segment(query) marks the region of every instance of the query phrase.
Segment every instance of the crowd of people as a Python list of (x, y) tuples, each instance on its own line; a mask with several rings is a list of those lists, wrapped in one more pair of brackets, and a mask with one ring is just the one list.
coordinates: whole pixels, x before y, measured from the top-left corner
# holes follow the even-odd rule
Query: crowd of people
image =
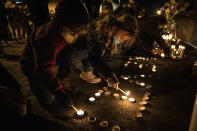
[[(120, 52), (120, 47), (122, 52), (133, 56), (140, 55), (152, 55), (153, 43), (157, 42), (163, 50), (156, 53), (160, 54), (164, 52), (168, 56), (170, 47), (166, 44), (161, 35), (160, 28), (166, 22), (163, 17), (159, 16), (150, 17), (143, 8), (135, 4), (132, 0), (121, 3), (118, 4), (116, 10), (111, 1), (107, 0), (99, 1), (96, 3), (86, 0), (59, 0), (56, 7), (55, 12), (49, 13), (47, 6), (48, 0), (39, 1), (35, 0), (26, 2), (30, 12), (31, 20), (33, 24), (33, 28), (29, 25), (29, 20), (23, 12), (23, 20), (19, 19), (19, 15), (22, 16), (22, 12), (12, 16), (7, 16), (8, 22), (3, 25), (9, 24), (12, 29), (11, 31), (14, 39), (17, 38), (21, 39), (28, 37), (20, 62), (23, 73), (27, 78), (30, 86), (39, 102), (44, 107), (53, 105), (56, 100), (63, 101), (62, 104), (68, 105), (69, 101), (65, 103), (69, 96), (74, 90), (69, 81), (69, 75), (72, 65), (80, 71), (79, 77), (88, 82), (89, 83), (98, 83), (102, 81), (105, 81), (109, 87), (116, 89), (119, 87), (119, 81), (112, 69), (106, 64), (108, 58)], [(14, 3), (6, 5), (6, 9), (16, 13), (21, 11)], [(57, 65), (59, 67), (57, 74), (53, 71)], [(19, 29), (25, 32), (17, 32), (18, 36), (14, 32)], [(5, 36), (3, 40), (8, 40)], [(100, 9), (100, 5), (102, 5), (102, 9)], [(27, 34), (25, 37), (24, 33)]]

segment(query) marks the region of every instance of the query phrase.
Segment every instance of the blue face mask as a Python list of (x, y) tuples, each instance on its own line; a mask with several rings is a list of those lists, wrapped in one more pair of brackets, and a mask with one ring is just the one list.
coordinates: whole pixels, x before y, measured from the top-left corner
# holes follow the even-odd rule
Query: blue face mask
[(115, 45), (120, 44), (120, 42), (116, 34), (114, 37), (113, 35), (113, 41)]

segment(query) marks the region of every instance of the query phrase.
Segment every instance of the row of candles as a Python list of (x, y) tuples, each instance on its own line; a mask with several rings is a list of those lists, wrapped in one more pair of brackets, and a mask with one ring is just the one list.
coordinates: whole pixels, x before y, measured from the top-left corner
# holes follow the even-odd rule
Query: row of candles
[[(117, 89), (124, 94), (124, 95), (120, 97), (121, 96), (117, 93), (115, 93), (112, 95), (116, 98), (121, 98), (121, 100), (127, 100), (133, 103), (137, 102), (136, 101), (135, 98), (131, 97), (128, 97), (130, 93), (129, 91), (127, 92), (126, 92), (123, 90), (119, 88)], [(95, 94), (94, 93), (95, 97), (90, 97), (89, 100), (91, 102), (93, 102), (97, 99), (95, 98), (99, 98), (103, 93), (106, 95), (110, 95), (111, 93), (112, 92), (108, 91), (108, 87), (103, 87), (103, 90), (98, 90)], [(141, 106), (139, 108), (140, 111), (144, 111), (145, 110), (145, 106), (143, 106), (147, 104), (147, 100), (149, 100), (150, 93), (146, 93), (144, 97), (143, 96), (143, 100), (140, 103)], [(83, 116), (85, 112), (83, 110), (79, 109), (78, 109), (73, 105), (70, 106), (76, 111), (76, 112), (78, 116)], [(140, 57), (137, 57), (133, 58), (129, 58), (129, 61), (125, 64), (130, 64), (130, 61), (133, 59), (140, 60), (149, 61), (149, 59), (149, 58)], [(147, 86), (144, 82), (135, 81), (136, 86), (137, 85), (140, 85), (142, 87), (151, 88), (152, 86), (148, 84)], [(124, 79), (127, 80), (131, 77), (129, 76), (120, 76)], [(152, 69), (153, 72), (156, 71), (156, 65), (154, 65), (153, 64)], [(143, 78), (145, 77), (145, 74), (141, 74), (140, 77)], [(138, 119), (141, 115), (138, 114), (140, 113), (136, 114), (136, 116)], [(143, 68), (143, 64), (141, 64), (140, 63), (139, 68)], [(156, 58), (151, 58), (150, 60), (156, 60)], [(139, 76), (135, 75), (134, 74), (134, 78), (136, 78)], [(138, 63), (133, 63), (136, 64)], [(105, 90), (105, 94), (104, 92)]]

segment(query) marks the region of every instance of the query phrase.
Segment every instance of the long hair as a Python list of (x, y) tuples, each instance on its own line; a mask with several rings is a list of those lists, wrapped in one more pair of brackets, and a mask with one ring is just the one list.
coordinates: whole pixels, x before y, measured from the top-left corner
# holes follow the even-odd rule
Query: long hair
[(129, 33), (132, 37), (132, 39), (123, 44), (126, 45), (129, 47), (134, 43), (136, 36), (138, 32), (138, 23), (136, 18), (128, 13), (120, 14), (119, 15), (116, 11), (105, 15), (100, 18), (95, 20), (95, 26), (93, 30), (94, 38), (95, 39), (105, 44), (108, 43), (110, 43), (109, 46), (107, 46), (105, 47), (114, 48), (114, 44), (111, 42), (113, 41), (112, 36), (109, 35), (109, 33), (114, 26), (118, 28), (118, 29), (122, 29), (129, 32)]

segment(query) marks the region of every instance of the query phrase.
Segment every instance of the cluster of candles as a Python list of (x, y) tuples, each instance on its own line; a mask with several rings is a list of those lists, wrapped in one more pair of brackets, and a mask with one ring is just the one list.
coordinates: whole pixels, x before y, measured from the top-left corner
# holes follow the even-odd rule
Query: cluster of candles
[(171, 49), (170, 56), (171, 57), (174, 59), (177, 58), (182, 59), (184, 54), (185, 46), (181, 45), (177, 46), (179, 47), (177, 49), (175, 45), (171, 45)]
[(156, 67), (157, 69), (156, 65), (153, 65), (152, 68), (152, 72), (156, 72)]

